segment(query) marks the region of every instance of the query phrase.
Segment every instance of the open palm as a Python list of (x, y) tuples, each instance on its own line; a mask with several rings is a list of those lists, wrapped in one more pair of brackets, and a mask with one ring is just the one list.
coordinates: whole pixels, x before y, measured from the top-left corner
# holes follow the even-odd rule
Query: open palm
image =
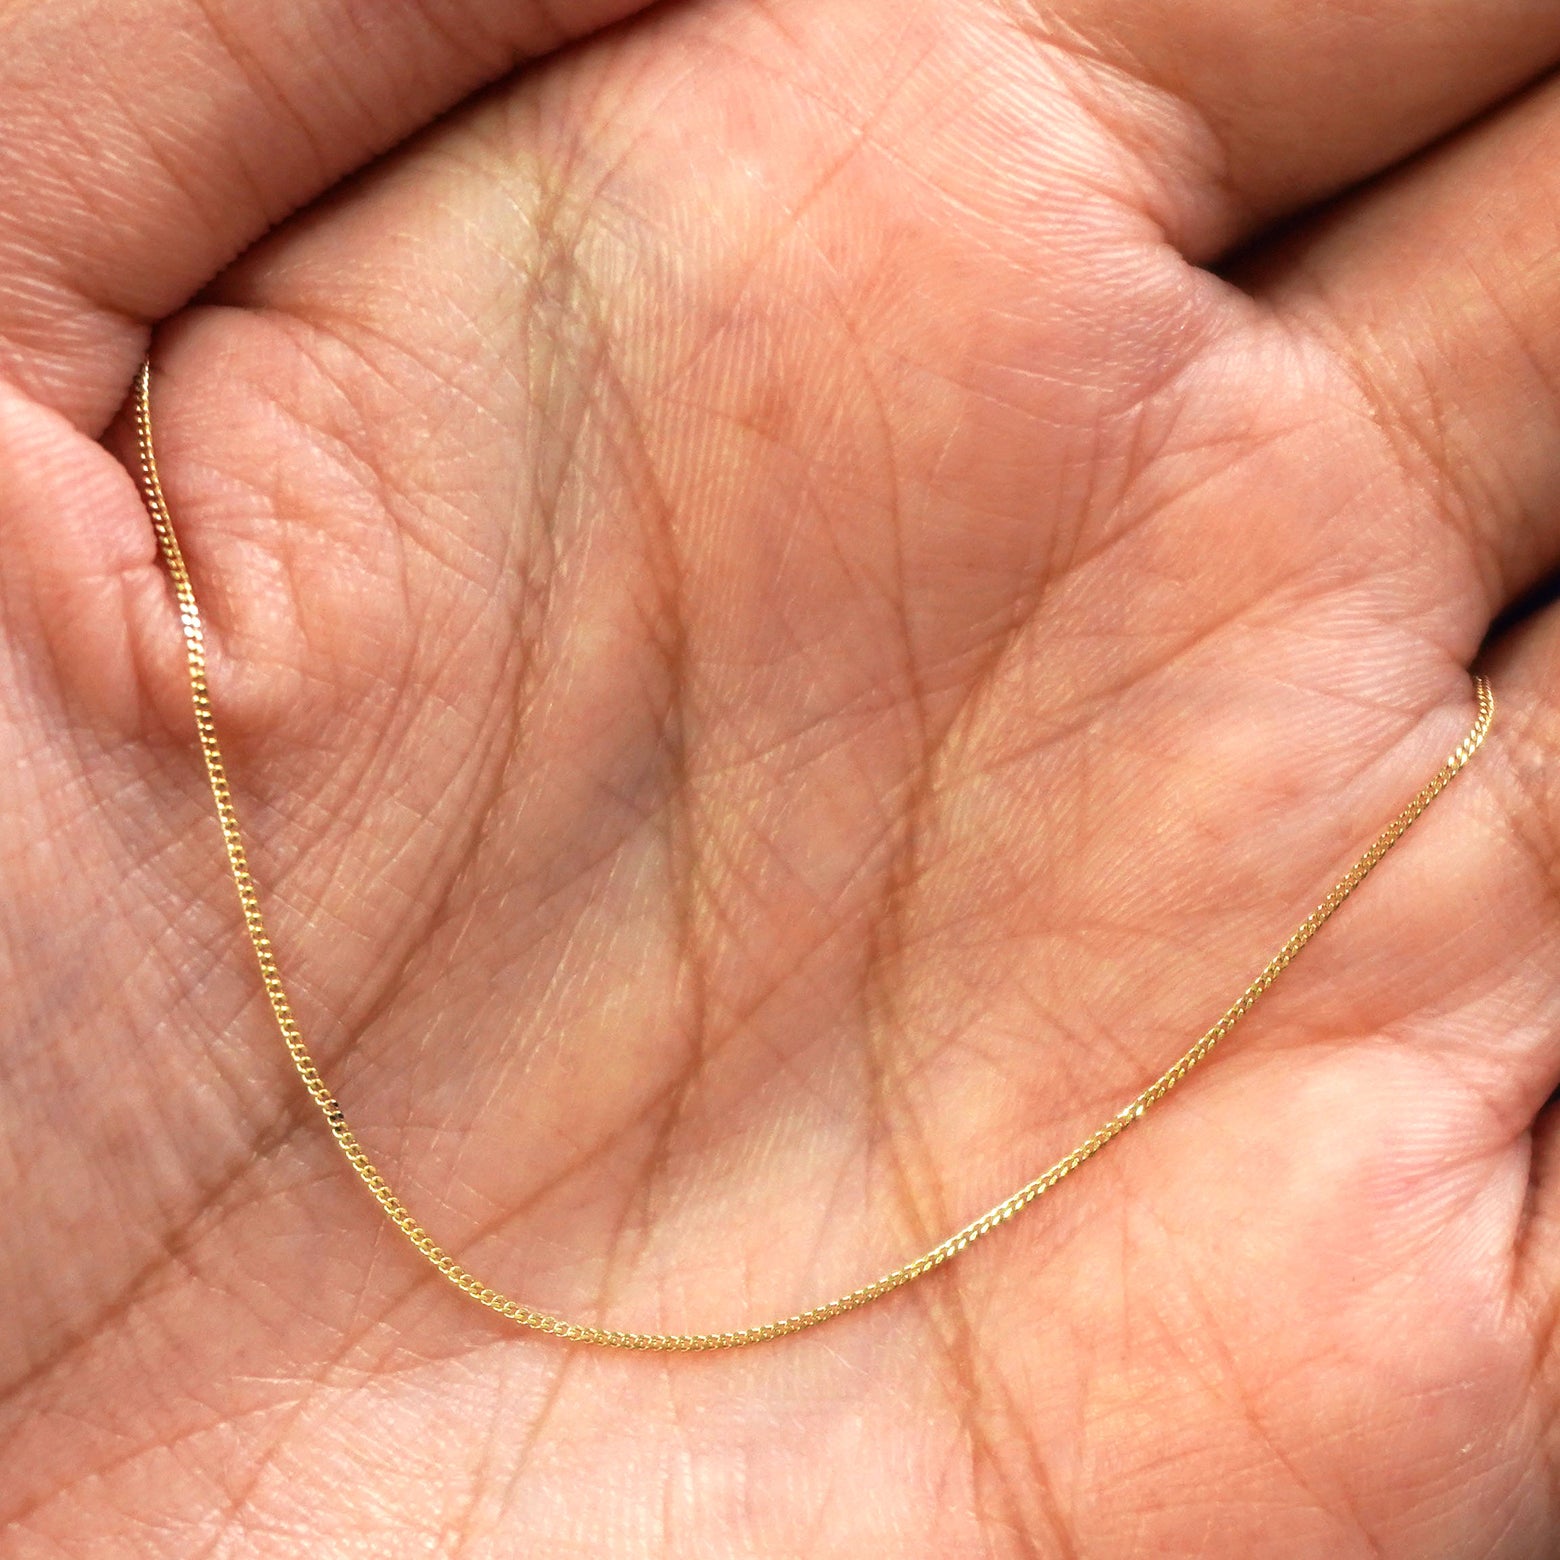
[[(478, 0), (23, 0), (0, 7), (0, 972), (6, 1013), (0, 1139), (0, 1551), (5, 1555), (1542, 1556), (1556, 1546), (1560, 1169), (1543, 1108), (1560, 1075), (1560, 608), (1489, 628), (1560, 563), (1560, 85), (1560, 10), (1509, 0), (1400, 7), (1291, 0), (699, 0), (620, 20), (609, 5)], [(154, 321), (159, 458), (211, 633), (216, 709), (279, 955), (300, 1019), (364, 1143), (433, 1234), (486, 1280), (542, 1309), (618, 1327), (719, 1331), (814, 1305), (914, 1255), (1060, 1157), (1202, 1032), (1467, 731), (1481, 653), (1501, 709), (1488, 746), (1204, 1070), (1055, 1194), (937, 1275), (813, 1332), (744, 1352), (672, 1358), (593, 1351), (515, 1329), (441, 1283), (372, 1208), (296, 1083), (249, 960), (192, 738), (178, 623), (117, 417)]]

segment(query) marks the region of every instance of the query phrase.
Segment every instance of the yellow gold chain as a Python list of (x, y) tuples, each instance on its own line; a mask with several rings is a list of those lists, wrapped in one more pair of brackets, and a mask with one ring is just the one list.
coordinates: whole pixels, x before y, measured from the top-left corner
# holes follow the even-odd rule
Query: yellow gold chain
[(276, 1023), (298, 1075), (347, 1160), (385, 1214), (418, 1252), (451, 1283), (487, 1308), (520, 1325), (564, 1339), (618, 1349), (681, 1352), (734, 1348), (797, 1333), (883, 1296), (940, 1267), (1005, 1222), (1079, 1168), (1168, 1094), (1228, 1033), (1482, 745), (1494, 715), (1494, 696), (1485, 678), (1475, 678), (1479, 714), (1472, 728), (1436, 773), (1389, 824), (1227, 1010), (1182, 1056), (1077, 1147), (999, 1204), (918, 1257), (844, 1295), (787, 1317), (720, 1333), (648, 1333), (607, 1329), (542, 1313), (486, 1285), (441, 1248), (396, 1195), (365, 1152), (310, 1053), (287, 998), (247, 860), (212, 713), (201, 615), (162, 489), (153, 445), (149, 365), (142, 365), (136, 384), (135, 407), (142, 488), (180, 611), (198, 737), (243, 918)]

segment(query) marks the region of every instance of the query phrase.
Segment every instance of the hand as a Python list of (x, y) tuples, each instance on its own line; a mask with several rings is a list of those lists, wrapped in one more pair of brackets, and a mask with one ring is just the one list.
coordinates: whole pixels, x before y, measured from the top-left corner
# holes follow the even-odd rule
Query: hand
[[(805, 0), (671, 5), (596, 34), (471, 96), (483, 79), (612, 20), (608, 4), (19, 0), (0, 14), (1, 883), (4, 1042), (0, 1550), (30, 1555), (1547, 1556), (1556, 1538), (1560, 1157), (1545, 1102), (1560, 1076), (1560, 608), (1484, 643), (1495, 618), (1560, 564), (1560, 85), (1560, 10), (1505, 0), (1321, 8), (1254, 0)], [(299, 1018), (360, 1136), (417, 1216), (483, 1279), (547, 1311), (628, 1328), (723, 1330), (821, 1302), (918, 1253), (1068, 1151), (1205, 1030), (1465, 733), (1480, 653), (1500, 705), (1487, 747), (1201, 1070), (1082, 1172), (948, 1268), (846, 1319), (753, 1351), (672, 1358), (588, 1351), (513, 1328), (449, 1288), (384, 1223), (300, 1091), (256, 983), (194, 747), (178, 625), (115, 415), (157, 319), (155, 397), (164, 481), (209, 623), (214, 697), (257, 877)]]

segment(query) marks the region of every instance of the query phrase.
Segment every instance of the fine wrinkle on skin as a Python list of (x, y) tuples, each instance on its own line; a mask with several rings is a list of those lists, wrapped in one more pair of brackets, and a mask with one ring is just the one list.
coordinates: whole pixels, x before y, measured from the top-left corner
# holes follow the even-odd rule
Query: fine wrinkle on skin
[[(1497, 506), (1489, 493), (1479, 491), (1472, 466), (1459, 460), (1453, 411), (1444, 398), (1444, 382), (1427, 362), (1397, 360), (1393, 376), (1382, 371), (1388, 366), (1384, 358), (1373, 365), (1368, 340), (1347, 344), (1308, 320), (1316, 338), (1330, 348), (1334, 359), (1353, 385), (1410, 488), (1424, 496), (1426, 513), (1446, 526), (1465, 549), (1471, 566), (1481, 580), (1488, 612), (1492, 615), (1504, 602), (1506, 595), (1499, 554), (1484, 543), (1474, 516)], [(1412, 371), (1411, 381), (1397, 384), (1398, 375)]]
[[(971, 1499), (984, 1522), (1008, 1539), (1007, 1553), (1019, 1560), (1081, 1560), (1054, 1476), (987, 1347), (965, 1294), (951, 1283), (922, 1300), (923, 1323), (936, 1339), (947, 1371), (946, 1395), (968, 1452)], [(1029, 1477), (1028, 1500), (1021, 1491), (1014, 1465)]]
[[(1554, 930), (1560, 933), (1560, 786), (1555, 777), (1556, 754), (1560, 754), (1560, 710), (1553, 696), (1514, 697), (1508, 685), (1501, 692), (1501, 731), (1491, 740), (1491, 794), (1498, 806), (1508, 834), (1532, 868), (1549, 905)], [(1531, 1125), (1527, 1191), (1512, 1243), (1513, 1290), (1519, 1304), (1534, 1313), (1535, 1360), (1552, 1360), (1560, 1350), (1560, 1292), (1544, 1292), (1554, 1268), (1538, 1258), (1542, 1240), (1557, 1230), (1549, 1202), (1540, 1195), (1560, 1171), (1560, 1109), (1553, 1096)], [(1513, 630), (1514, 636), (1531, 638), (1541, 629), (1535, 623)], [(1550, 640), (1558, 640), (1552, 620), (1547, 625)], [(1560, 1487), (1557, 1483), (1556, 1504), (1560, 1510)]]
[(1087, 30), (1061, 16), (1052, 0), (985, 0), (1042, 55), (1059, 65), (1058, 81), (1132, 167), (1138, 182), (1140, 209), (1156, 223), (1170, 245), (1195, 265), (1215, 260), (1237, 231), (1248, 202), (1233, 182), (1228, 138), (1194, 100), (1185, 84), (1163, 80), (1117, 38), (1109, 37), (1110, 22), (1104, 14)]
[[(3, 1400), (18, 1402), (104, 1335), (123, 1329), (132, 1316), (152, 1310), (190, 1277), (189, 1254), (219, 1235), (253, 1206), (256, 1199), (274, 1195), (262, 1182), (285, 1153), (300, 1145), (310, 1157), (324, 1156), (323, 1174), (332, 1182), (341, 1179), (334, 1149), (321, 1135), (317, 1110), (298, 1090), (290, 1090), (278, 1116), (233, 1154), (225, 1171), (203, 1189), (199, 1206), (168, 1241), (166, 1247), (57, 1348), (4, 1389)], [(638, 1111), (618, 1128), (556, 1168), (550, 1176), (530, 1188), (525, 1199), (466, 1232), (460, 1243), (463, 1248), (480, 1247), (512, 1235), (549, 1197), (598, 1164), (617, 1164), (623, 1147), (655, 1123), (654, 1141), (660, 1141), (680, 1110), (690, 1079), (682, 1074), (647, 1095)], [(369, 1319), (367, 1325), (380, 1326), (407, 1301), (444, 1284), (440, 1276), (407, 1258), (408, 1289), (393, 1301), (390, 1310)], [(630, 1225), (637, 1193), (622, 1202), (612, 1243), (614, 1250)], [(481, 1348), (487, 1340), (478, 1338), (464, 1347)], [(356, 1204), (356, 1188), (346, 1189)], [(256, 1018), (264, 1005), (256, 999)]]
[[(1525, 696), (1502, 690), (1501, 730), (1491, 743), (1497, 777), (1505, 783), (1494, 788), (1512, 836), (1528, 858), (1545, 887), (1556, 922), (1560, 925), (1560, 786), (1555, 773), (1556, 755), (1560, 753), (1560, 710), (1553, 699), (1531, 690)], [(1560, 642), (1552, 622), (1548, 624), (1550, 640)]]
[[(336, 160), (307, 111), (287, 88), (285, 71), (267, 63), (264, 53), (243, 37), (238, 21), (243, 9), (231, 0), (185, 0), (221, 54), (233, 67), (239, 82), (302, 150), (310, 163), (309, 181), (324, 187)], [(185, 196), (191, 213), (199, 212), (208, 202), (208, 191), (193, 186), (151, 136), (145, 138), (145, 149), (160, 160), (164, 171)], [(287, 214), (286, 208), (269, 201), (262, 181), (240, 160), (237, 176), (247, 181), (247, 195), (257, 210), (264, 212), (267, 226), (272, 226)], [(351, 99), (353, 106), (370, 124), (384, 101), (382, 96), (357, 91), (346, 76), (333, 85)], [(126, 103), (121, 107), (132, 124), (133, 105)], [(377, 131), (381, 140), (393, 132), (386, 128)]]
[[(634, 474), (646, 508), (641, 518), (653, 598), (642, 609), (645, 646), (659, 670), (645, 681), (657, 744), (658, 802), (644, 812), (665, 827), (665, 858), (679, 966), (678, 984), (685, 1052), (658, 1094), (657, 1127), (643, 1151), (635, 1198), (623, 1202), (609, 1242), (608, 1270), (619, 1263), (621, 1246), (632, 1228), (639, 1229), (638, 1250), (641, 1256), (653, 1225), (647, 1215), (660, 1185), (672, 1174), (675, 1132), (705, 1074), (708, 1060), (710, 983), (704, 923), (710, 894), (689, 752), (700, 728), (694, 709), (683, 566), (673, 507), (657, 473), (654, 455), (640, 427), (630, 390), (615, 367), (608, 311), (575, 258), (587, 207), (574, 207), (574, 226), (567, 240), (555, 233), (548, 270), (564, 280), (558, 313), (574, 337), (583, 329), (592, 391), (577, 413), (605, 432), (619, 469)], [(558, 493), (568, 474), (560, 468), (552, 484)]]

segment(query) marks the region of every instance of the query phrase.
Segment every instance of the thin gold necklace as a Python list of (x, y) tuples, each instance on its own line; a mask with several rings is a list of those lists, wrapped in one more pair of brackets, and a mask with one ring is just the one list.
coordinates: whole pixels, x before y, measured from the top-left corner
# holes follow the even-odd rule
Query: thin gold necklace
[(199, 743), (248, 936), (280, 1034), (300, 1078), (346, 1158), (386, 1216), (426, 1260), (453, 1285), (495, 1313), (525, 1327), (575, 1342), (628, 1350), (687, 1352), (743, 1347), (801, 1331), (873, 1301), (938, 1268), (1014, 1216), (1085, 1163), (1175, 1088), (1235, 1025), (1482, 745), (1494, 715), (1494, 698), (1486, 678), (1475, 677), (1479, 716), (1445, 763), (1383, 831), (1220, 1018), (1172, 1065), (1078, 1146), (1002, 1202), (915, 1259), (846, 1294), (790, 1316), (721, 1333), (649, 1333), (608, 1329), (543, 1313), (488, 1286), (445, 1252), (398, 1198), (363, 1149), (307, 1047), (288, 1000), (248, 864), (212, 714), (201, 616), (161, 485), (153, 444), (149, 365), (143, 364), (136, 381), (135, 408), (142, 489), (179, 607)]

